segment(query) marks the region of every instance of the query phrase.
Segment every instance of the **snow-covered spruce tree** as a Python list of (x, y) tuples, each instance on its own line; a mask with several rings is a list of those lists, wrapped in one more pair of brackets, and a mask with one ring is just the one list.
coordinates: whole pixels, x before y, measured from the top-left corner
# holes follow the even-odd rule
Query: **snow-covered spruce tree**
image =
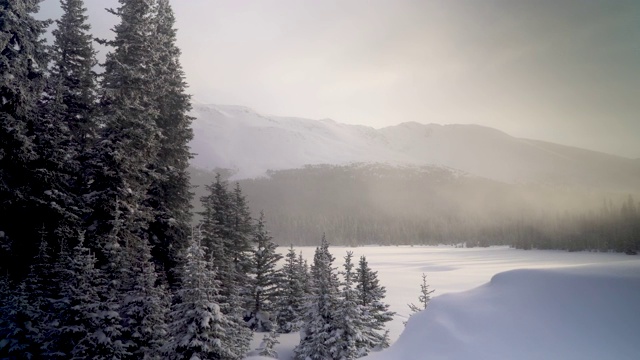
[(154, 219), (150, 226), (152, 249), (152, 254), (156, 263), (165, 270), (166, 276), (171, 285), (175, 283), (172, 269), (176, 268), (178, 254), (186, 248), (191, 218), (191, 204), (190, 181), (187, 169), (191, 155), (188, 145), (193, 136), (190, 125), (193, 118), (187, 115), (191, 108), (190, 97), (186, 92), (185, 76), (180, 63), (180, 51), (176, 44), (175, 18), (168, 0), (158, 0), (153, 20), (155, 56), (152, 60), (154, 64), (154, 78), (157, 85), (153, 96), (158, 113), (156, 123), (162, 135), (162, 139), (154, 166), (157, 176), (153, 178), (148, 194), (147, 205), (154, 209)]
[(44, 352), (42, 345), (45, 341), (45, 337), (52, 314), (49, 308), (50, 303), (47, 299), (53, 294), (50, 280), (52, 272), (52, 265), (45, 240), (41, 239), (39, 253), (33, 261), (28, 275), (19, 286), (13, 299), (14, 310), (9, 312), (6, 320), (6, 338), (3, 339), (0, 354), (17, 359), (34, 359), (41, 358)]
[(96, 330), (83, 339), (80, 344), (91, 353), (91, 358), (99, 360), (116, 359), (125, 359), (131, 355), (128, 351), (128, 339), (123, 339), (123, 320), (121, 314), (121, 308), (123, 300), (124, 279), (128, 265), (125, 255), (125, 247), (121, 246), (119, 236), (122, 223), (121, 219), (122, 215), (116, 210), (114, 222), (114, 227), (109, 235), (103, 240), (101, 249), (106, 256), (104, 263), (96, 274), (101, 275), (92, 282), (97, 289), (101, 299), (92, 312), (95, 316), (93, 326)]
[[(228, 252), (232, 255), (233, 263), (233, 268), (236, 273), (236, 277), (235, 282), (241, 285), (250, 283), (248, 277), (253, 265), (253, 247), (255, 244), (255, 228), (249, 207), (245, 197), (242, 192), (240, 185), (236, 182), (233, 192), (228, 194), (231, 201), (230, 216), (229, 220), (231, 229), (230, 238), (228, 244), (229, 247)], [(250, 300), (252, 298), (250, 289), (241, 289), (241, 294)]]
[(361, 256), (357, 272), (356, 291), (358, 302), (366, 316), (368, 321), (365, 327), (365, 331), (366, 335), (363, 339), (369, 343), (365, 345), (369, 350), (380, 349), (388, 346), (388, 340), (386, 339), (385, 324), (393, 319), (395, 313), (389, 310), (389, 305), (384, 302), (386, 291), (385, 287), (380, 285), (377, 275), (377, 271), (373, 271), (369, 266), (365, 256)]
[(125, 281), (123, 285), (124, 299), (120, 312), (124, 322), (123, 333), (122, 337), (125, 341), (130, 354), (129, 359), (162, 359), (161, 347), (166, 341), (167, 331), (166, 318), (170, 304), (169, 295), (163, 284), (158, 285), (157, 277), (152, 259), (150, 245), (145, 241), (139, 241), (126, 249), (127, 267), (123, 273)]
[(344, 279), (342, 286), (340, 306), (338, 307), (337, 328), (336, 334), (330, 341), (331, 346), (335, 348), (334, 359), (352, 360), (366, 355), (369, 351), (369, 344), (370, 340), (366, 338), (368, 334), (366, 327), (370, 322), (366, 313), (362, 311), (362, 307), (358, 303), (357, 292), (355, 288), (357, 277), (352, 260), (353, 253), (348, 251), (345, 259), (343, 275)]
[(62, 15), (53, 31), (54, 41), (52, 48), (52, 63), (41, 111), (41, 122), (36, 137), (42, 170), (42, 175), (50, 185), (46, 193), (50, 202), (58, 204), (58, 213), (50, 217), (50, 222), (54, 224), (52, 231), (59, 243), (72, 244), (82, 224), (82, 219), (89, 213), (89, 209), (80, 198), (81, 188), (86, 181), (83, 170), (89, 147), (96, 137), (97, 121), (95, 114), (96, 106), (96, 75), (92, 69), (96, 62), (84, 4), (82, 0), (61, 0)]
[(302, 254), (301, 250), (298, 257), (297, 266), (300, 276), (301, 283), (305, 294), (307, 295), (311, 294), (311, 284), (312, 286), (311, 276), (308, 263), (306, 259), (305, 260)]
[(307, 299), (304, 317), (307, 321), (302, 326), (300, 343), (294, 350), (296, 360), (337, 359), (338, 349), (335, 345), (335, 339), (338, 327), (339, 287), (339, 282), (332, 265), (335, 258), (329, 252), (329, 245), (324, 234), (320, 247), (316, 248), (313, 264), (311, 268), (312, 290)]
[(278, 354), (275, 350), (275, 345), (279, 344), (278, 338), (278, 334), (274, 327), (269, 333), (265, 334), (261, 343), (258, 349), (258, 355), (265, 357), (268, 357), (276, 359), (278, 358)]
[(49, 205), (42, 191), (43, 186), (35, 175), (33, 163), (38, 157), (33, 141), (33, 128), (40, 120), (38, 103), (41, 99), (45, 84), (45, 73), (48, 62), (47, 50), (43, 37), (48, 22), (36, 20), (33, 16), (39, 9), (39, 0), (0, 0), (0, 182), (0, 239), (8, 250), (0, 253), (0, 270), (10, 270), (12, 278), (20, 278), (28, 272), (31, 261), (38, 251), (40, 229)]
[(283, 257), (276, 252), (277, 246), (272, 239), (265, 227), (264, 213), (262, 211), (256, 225), (253, 239), (254, 245), (252, 262), (251, 267), (252, 272), (251, 287), (252, 306), (250, 309), (250, 316), (249, 325), (251, 329), (258, 331), (270, 331), (275, 327), (271, 320), (271, 315), (275, 309), (275, 305), (278, 295), (278, 285), (281, 281), (281, 274), (277, 267), (277, 262)]
[(413, 314), (421, 311), (426, 309), (431, 299), (431, 294), (436, 290), (430, 290), (426, 280), (426, 274), (422, 273), (422, 282), (420, 286), (420, 294), (418, 298), (419, 304), (420, 305), (416, 305), (412, 303), (408, 305), (412, 313)]
[(68, 253), (65, 245), (61, 245), (61, 250), (54, 268), (54, 278), (57, 283), (57, 294), (52, 299), (53, 308), (57, 315), (57, 320), (53, 325), (47, 335), (45, 358), (56, 359), (69, 359), (92, 358), (98, 355), (95, 345), (100, 342), (99, 336), (104, 333), (101, 329), (104, 305), (99, 294), (105, 284), (105, 280), (101, 271), (96, 268), (96, 260), (84, 243), (84, 239), (81, 235), (72, 252)]
[(11, 359), (10, 355), (20, 350), (21, 345), (15, 338), (17, 328), (15, 322), (15, 317), (18, 305), (16, 288), (9, 278), (8, 274), (0, 274), (0, 359)]
[(200, 213), (202, 217), (200, 228), (202, 232), (202, 244), (208, 248), (207, 253), (214, 267), (216, 278), (220, 283), (219, 297), (222, 311), (229, 319), (233, 325), (230, 330), (243, 352), (248, 351), (251, 333), (244, 320), (246, 313), (247, 294), (249, 294), (249, 279), (247, 273), (243, 272), (244, 267), (237, 266), (237, 264), (250, 264), (249, 254), (239, 250), (236, 242), (237, 238), (234, 228), (233, 216), (234, 200), (232, 195), (228, 190), (228, 183), (218, 174), (214, 182), (206, 188), (210, 193), (200, 199), (205, 210)]
[(233, 338), (228, 331), (232, 325), (228, 318), (223, 314), (217, 301), (219, 289), (219, 285), (210, 262), (205, 259), (205, 250), (200, 244), (200, 237), (197, 233), (191, 240), (184, 256), (184, 262), (180, 269), (180, 279), (175, 301), (171, 308), (169, 330), (169, 339), (164, 348), (165, 358), (175, 360), (206, 359), (240, 359), (245, 353), (240, 353)]
[[(153, 0), (119, 0), (120, 6), (111, 12), (120, 18), (120, 23), (114, 27), (115, 39), (104, 42), (114, 49), (106, 56), (100, 102), (100, 141), (91, 149), (89, 154), (87, 187), (83, 192), (92, 212), (89, 218), (88, 236), (98, 242), (90, 247), (96, 249), (99, 263), (106, 261), (106, 238), (114, 236), (121, 246), (129, 246), (137, 241), (144, 241), (148, 236), (148, 224), (154, 219), (151, 209), (144, 204), (150, 184), (157, 175), (154, 170), (159, 146), (160, 132), (156, 124), (157, 113), (153, 95), (155, 91), (152, 45), (153, 21)], [(121, 213), (121, 223), (114, 234), (116, 213)]]
[(60, 0), (63, 16), (56, 22), (57, 26), (52, 33), (54, 37), (53, 56), (53, 64), (50, 77), (54, 83), (60, 83), (59, 91), (64, 110), (63, 120), (70, 132), (71, 137), (68, 149), (77, 158), (81, 158), (86, 149), (95, 138), (97, 127), (95, 113), (97, 103), (96, 82), (96, 75), (92, 68), (97, 64), (95, 57), (96, 53), (93, 48), (89, 25), (83, 0)]
[(276, 306), (276, 310), (277, 330), (283, 333), (288, 333), (298, 331), (300, 327), (301, 315), (304, 304), (304, 299), (307, 295), (304, 288), (303, 278), (305, 274), (301, 273), (295, 249), (292, 244), (285, 257), (285, 262), (281, 270), (281, 276), (279, 294)]
[[(230, 256), (227, 252), (229, 247), (229, 241), (231, 230), (230, 218), (231, 206), (231, 200), (227, 189), (228, 183), (222, 179), (220, 174), (217, 174), (214, 182), (210, 185), (205, 185), (208, 194), (200, 198), (203, 209), (199, 214), (202, 218), (199, 228), (201, 232), (203, 246), (207, 249), (207, 253), (219, 268), (221, 263), (230, 262)], [(219, 277), (223, 274), (218, 274)]]

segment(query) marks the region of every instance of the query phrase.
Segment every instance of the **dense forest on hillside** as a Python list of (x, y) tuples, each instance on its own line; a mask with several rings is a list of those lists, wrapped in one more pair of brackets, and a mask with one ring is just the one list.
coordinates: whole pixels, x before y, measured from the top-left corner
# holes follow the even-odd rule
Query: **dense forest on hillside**
[[(312, 245), (308, 235), (326, 232), (337, 244), (350, 245), (381, 244), (385, 245), (408, 244), (463, 244), (470, 246), (509, 245), (520, 248), (633, 251), (637, 249), (640, 236), (640, 204), (636, 203), (632, 194), (576, 187), (534, 184), (510, 184), (466, 175), (454, 170), (440, 167), (405, 167), (365, 164), (347, 166), (310, 166), (303, 169), (270, 172), (268, 177), (238, 181), (250, 200), (251, 210), (269, 209), (269, 222), (276, 241), (282, 244)], [(191, 169), (193, 185), (208, 183), (212, 175), (206, 171)], [(224, 175), (231, 176), (232, 172), (221, 170)]]

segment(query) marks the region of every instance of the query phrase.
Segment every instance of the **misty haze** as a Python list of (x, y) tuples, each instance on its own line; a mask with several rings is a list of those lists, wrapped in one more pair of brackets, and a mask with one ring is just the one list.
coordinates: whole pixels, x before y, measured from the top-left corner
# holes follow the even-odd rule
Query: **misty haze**
[(470, 359), (636, 359), (640, 353), (640, 134), (638, 91), (640, 87), (640, 3), (632, 0), (609, 1), (281, 0), (0, 0), (0, 359), (349, 360)]

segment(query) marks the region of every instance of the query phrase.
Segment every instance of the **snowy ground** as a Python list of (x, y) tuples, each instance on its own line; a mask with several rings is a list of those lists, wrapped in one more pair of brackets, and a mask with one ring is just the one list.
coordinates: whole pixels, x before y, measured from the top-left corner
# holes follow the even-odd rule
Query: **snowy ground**
[[(531, 356), (525, 358), (548, 358), (571, 359), (567, 356), (541, 356), (525, 338), (513, 335), (534, 332), (531, 336), (539, 341), (562, 338), (573, 346), (584, 343), (596, 344), (588, 341), (589, 337), (604, 335), (593, 331), (575, 334), (575, 326), (581, 329), (598, 321), (617, 319), (624, 315), (612, 310), (631, 311), (635, 322), (622, 324), (618, 322), (606, 324), (604, 332), (614, 334), (606, 339), (620, 338), (622, 342), (610, 342), (611, 351), (620, 348), (619, 356), (597, 357), (593, 350), (591, 358), (627, 359), (623, 351), (631, 351), (629, 347), (624, 347), (625, 332), (637, 337), (640, 332), (640, 312), (620, 297), (628, 297), (640, 305), (640, 257), (620, 254), (552, 251), (525, 251), (501, 247), (466, 249), (447, 247), (369, 247), (354, 248), (334, 247), (332, 252), (340, 261), (348, 249), (356, 256), (366, 255), (371, 267), (379, 272), (380, 281), (387, 289), (387, 301), (398, 314), (390, 326), (392, 342), (403, 332), (408, 312), (407, 302), (416, 302), (422, 273), (426, 273), (429, 284), (437, 291), (434, 295), (451, 294), (434, 299), (429, 310), (413, 319), (406, 334), (387, 351), (380, 354), (376, 359), (421, 359), (425, 357), (424, 349), (439, 348), (442, 352), (434, 358), (467, 359), (465, 351), (475, 351), (473, 359), (525, 359), (522, 353), (509, 353), (508, 350), (527, 349)], [(276, 347), (281, 360), (290, 359), (293, 348), (299, 339), (297, 333), (279, 337), (281, 344)], [(500, 275), (490, 283), (493, 275), (515, 269), (553, 269), (541, 272), (519, 271)], [(312, 259), (314, 248), (299, 248), (308, 259)], [(599, 311), (596, 307), (614, 309), (595, 317), (588, 316)], [(560, 344), (542, 346), (562, 354)], [(428, 338), (442, 346), (424, 346)], [(475, 343), (476, 339), (490, 345), (484, 348)], [(259, 344), (262, 334), (257, 334), (255, 344)], [(532, 289), (540, 290), (540, 299), (533, 300), (538, 292)], [(606, 349), (605, 343), (597, 342), (598, 346)], [(542, 338), (535, 337), (536, 334), (550, 335)], [(636, 358), (640, 353), (640, 347), (636, 346)], [(577, 310), (568, 305), (576, 303)], [(586, 296), (590, 301), (579, 301)], [(606, 296), (593, 297), (604, 292)], [(487, 336), (476, 336), (476, 332)], [(549, 330), (558, 329), (559, 333)]]

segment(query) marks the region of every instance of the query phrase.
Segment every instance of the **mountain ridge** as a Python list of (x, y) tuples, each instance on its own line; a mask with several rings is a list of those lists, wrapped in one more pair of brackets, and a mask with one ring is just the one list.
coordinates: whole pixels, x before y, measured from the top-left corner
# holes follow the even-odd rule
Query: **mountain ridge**
[(270, 170), (292, 169), (321, 164), (344, 165), (354, 163), (377, 163), (403, 165), (437, 165), (452, 168), (476, 176), (512, 183), (551, 183), (565, 185), (576, 185), (630, 191), (640, 191), (640, 161), (619, 156), (539, 140), (516, 138), (500, 130), (477, 124), (427, 124), (411, 121), (377, 129), (370, 126), (343, 124), (330, 119), (315, 120), (292, 117), (262, 115), (245, 106), (194, 104), (192, 115), (196, 118), (193, 124), (195, 136), (190, 145), (195, 155), (191, 165), (204, 169), (222, 168), (235, 169), (237, 178), (249, 178), (263, 176)]

